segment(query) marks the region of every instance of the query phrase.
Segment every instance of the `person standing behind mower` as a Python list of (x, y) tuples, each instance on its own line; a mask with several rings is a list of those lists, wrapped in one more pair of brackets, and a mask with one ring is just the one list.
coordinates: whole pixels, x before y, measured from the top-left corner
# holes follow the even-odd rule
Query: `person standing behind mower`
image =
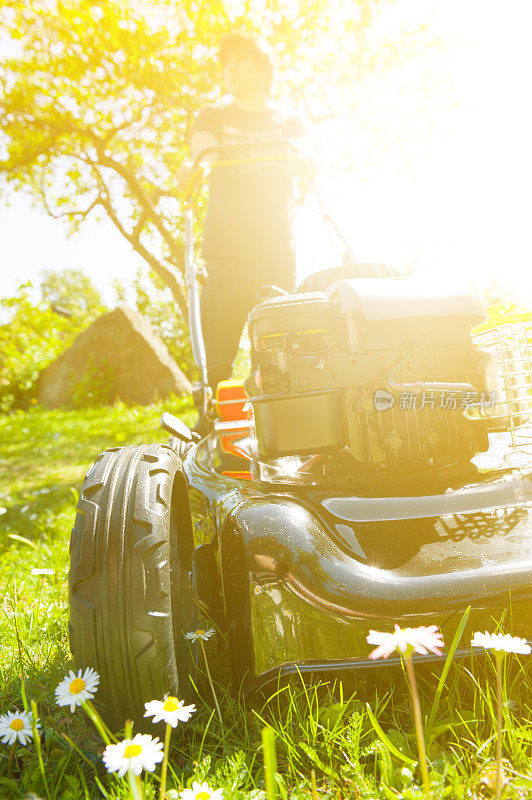
[[(303, 127), (299, 120), (281, 115), (274, 107), (271, 100), (274, 66), (268, 51), (258, 39), (248, 34), (233, 32), (222, 39), (219, 54), (225, 83), (233, 100), (224, 104), (205, 106), (199, 111), (191, 132), (190, 149), (193, 162), (207, 148), (234, 143), (234, 148), (219, 157), (225, 161), (244, 162), (211, 168), (209, 179), (209, 201), (205, 218), (202, 253), (208, 275), (202, 290), (201, 309), (209, 383), (215, 393), (218, 382), (230, 377), (240, 338), (248, 313), (257, 302), (257, 293), (261, 286), (274, 284), (290, 291), (295, 281), (295, 255), (292, 230), (294, 213), (293, 174), (287, 162), (277, 158), (287, 152), (287, 145), (271, 139), (295, 139), (302, 135)], [(248, 161), (244, 159), (263, 158), (269, 154), (278, 160)], [(212, 151), (206, 158), (215, 164), (216, 152)]]

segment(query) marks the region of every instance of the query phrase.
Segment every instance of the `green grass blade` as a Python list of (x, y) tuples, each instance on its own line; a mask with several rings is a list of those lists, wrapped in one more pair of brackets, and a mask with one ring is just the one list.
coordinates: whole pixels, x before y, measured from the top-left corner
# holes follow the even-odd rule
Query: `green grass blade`
[(384, 732), (372, 711), (368, 703), (366, 703), (366, 707), (369, 718), (372, 725), (380, 740), (392, 754), (402, 761), (412, 766), (415, 766), (417, 762), (402, 753), (392, 742)]
[(433, 727), (434, 721), (439, 705), (444, 686), (457, 648), (468, 620), (471, 609), (471, 604), (466, 609), (457, 628), (450, 647), (438, 682), (427, 725), (427, 739), (430, 739), (431, 734)]
[(276, 800), (277, 793), (275, 773), (277, 772), (277, 763), (275, 741), (275, 731), (268, 726), (262, 729), (263, 754), (264, 764), (265, 783), (266, 795), (269, 800)]
[(9, 533), (6, 537), (13, 540), (24, 544), (34, 549), (34, 550), (38, 550), (37, 545), (32, 541), (24, 537), (14, 533)]

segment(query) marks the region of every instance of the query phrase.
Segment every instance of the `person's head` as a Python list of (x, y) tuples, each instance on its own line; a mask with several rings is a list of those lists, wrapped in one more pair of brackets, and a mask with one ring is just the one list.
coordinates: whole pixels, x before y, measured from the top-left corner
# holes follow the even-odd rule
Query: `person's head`
[(260, 96), (268, 97), (270, 95), (274, 76), (274, 67), (272, 59), (264, 43), (255, 36), (247, 33), (236, 32), (227, 35), (221, 40), (219, 50), (219, 57), (224, 73), (224, 79), (230, 92), (236, 99), (247, 100)]

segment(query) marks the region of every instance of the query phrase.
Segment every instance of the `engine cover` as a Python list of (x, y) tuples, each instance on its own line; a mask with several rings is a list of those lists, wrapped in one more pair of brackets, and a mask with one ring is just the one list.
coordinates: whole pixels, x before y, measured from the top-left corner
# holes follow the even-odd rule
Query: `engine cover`
[(386, 464), (415, 462), (456, 463), (488, 448), (486, 420), (468, 418), (467, 410), (481, 401), (485, 385), (482, 356), (471, 341), (471, 329), (485, 317), (476, 297), (411, 278), (365, 278), (338, 280), (324, 292), (308, 292), (272, 298), (255, 307), (247, 318), (255, 360), (259, 368), (260, 393), (251, 398), (260, 455), (265, 458), (318, 453), (333, 453), (347, 447), (353, 458), (360, 463)]

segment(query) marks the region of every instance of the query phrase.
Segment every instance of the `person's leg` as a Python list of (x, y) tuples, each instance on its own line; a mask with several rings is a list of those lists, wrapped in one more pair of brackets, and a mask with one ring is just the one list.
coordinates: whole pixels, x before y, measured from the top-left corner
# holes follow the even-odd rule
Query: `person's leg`
[(218, 382), (230, 378), (232, 371), (232, 365), (238, 349), (240, 339), (247, 315), (254, 302), (256, 290), (246, 265), (230, 268), (224, 265), (224, 269), (217, 265), (210, 267), (209, 276), (202, 289), (201, 304), (202, 325), (204, 336), (209, 384), (215, 393)]

